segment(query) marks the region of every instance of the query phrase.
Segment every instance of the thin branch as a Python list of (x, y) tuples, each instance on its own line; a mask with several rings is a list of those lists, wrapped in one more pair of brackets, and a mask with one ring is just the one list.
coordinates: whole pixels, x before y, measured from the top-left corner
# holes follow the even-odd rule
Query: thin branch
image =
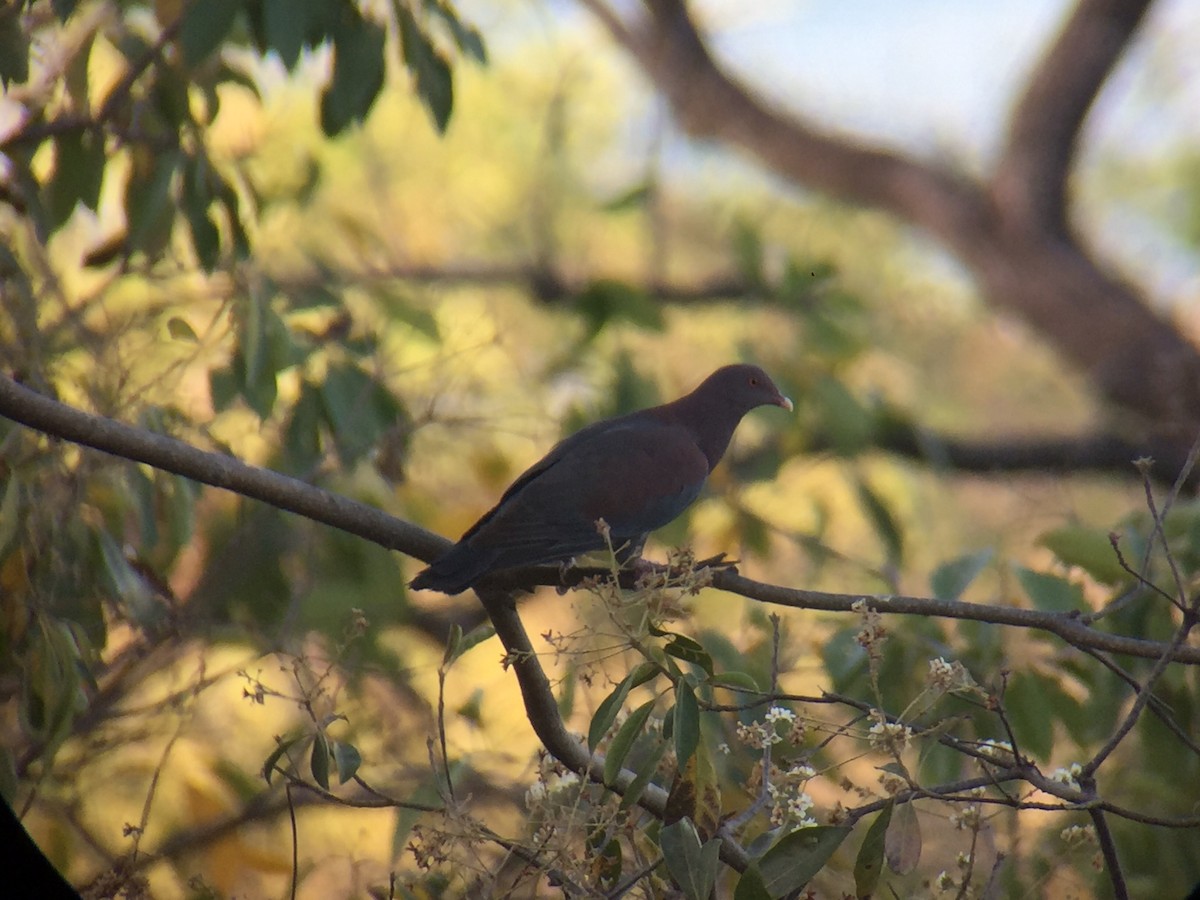
[(1092, 808), (1087, 811), (1093, 824), (1105, 863), (1109, 878), (1113, 887), (1113, 893), (1115, 900), (1129, 900), (1129, 892), (1120, 863), (1114, 839), (1102, 809)]
[[(0, 376), (0, 414), (37, 430), (127, 459), (141, 462), (290, 511), (424, 561), (431, 561), (451, 546), (450, 541), (409, 522), (290, 477), (243, 463), (230, 457), (202, 451), (180, 441), (69, 407)], [(1200, 664), (1200, 648), (1110, 634), (1087, 626), (1079, 615), (897, 595), (847, 595), (788, 588), (747, 579), (728, 567), (713, 572), (712, 586), (753, 600), (795, 608), (851, 613), (851, 604), (865, 598), (882, 613), (954, 618), (1038, 630), (1053, 634), (1074, 646), (1157, 660), (1169, 654), (1169, 661)], [(542, 585), (574, 587), (589, 577), (609, 574), (605, 569), (575, 567), (564, 574), (556, 565), (501, 572), (486, 580), (486, 588), (500, 593)]]

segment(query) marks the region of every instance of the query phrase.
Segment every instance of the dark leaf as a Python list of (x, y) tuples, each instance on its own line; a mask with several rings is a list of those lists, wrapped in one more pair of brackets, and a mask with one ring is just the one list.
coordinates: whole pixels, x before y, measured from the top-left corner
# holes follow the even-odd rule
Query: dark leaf
[(411, 10), (401, 0), (397, 0), (393, 4), (400, 32), (403, 61), (415, 80), (417, 94), (427, 108), (438, 130), (444, 132), (448, 124), (453, 106), (453, 78), (450, 66), (427, 35), (422, 31)]
[(931, 590), (936, 598), (944, 600), (959, 600), (966, 588), (992, 560), (993, 552), (989, 549), (966, 555), (945, 563), (938, 567), (930, 577)]
[(276, 770), (280, 760), (293, 745), (299, 741), (301, 736), (297, 735), (290, 737), (277, 739), (276, 747), (264, 762), (260, 772), (268, 784), (270, 784), (272, 776)]
[(332, 433), (339, 457), (344, 465), (349, 466), (361, 459), (374, 448), (381, 436), (399, 420), (407, 418), (407, 414), (400, 402), (382, 385), (357, 366), (347, 363), (330, 365), (320, 389), (326, 420)]
[(714, 668), (712, 658), (704, 648), (697, 642), (683, 635), (675, 635), (671, 641), (663, 647), (664, 652), (678, 659), (700, 666), (709, 676), (713, 676)]
[(65, 22), (73, 13), (78, 5), (78, 0), (51, 0), (51, 6), (55, 14), (61, 22)]
[(841, 826), (813, 826), (793, 831), (786, 835), (767, 852), (758, 863), (765, 887), (772, 897), (782, 897), (805, 886), (823, 867), (852, 829)]
[(0, 86), (6, 89), (10, 83), (24, 83), (28, 78), (29, 40), (21, 25), (21, 5), (17, 3), (6, 3), (0, 10)]
[(719, 864), (720, 839), (714, 838), (702, 845), (694, 824), (685, 818), (661, 828), (659, 841), (668, 870), (688, 900), (708, 900), (714, 888)]
[(588, 734), (588, 750), (594, 750), (607, 734), (615, 721), (633, 684), (634, 675), (631, 673), (617, 685), (614, 689), (599, 705), (590, 724)]
[(918, 819), (912, 802), (899, 804), (895, 809), (885, 839), (885, 856), (888, 867), (893, 872), (900, 875), (908, 874), (915, 870), (919, 863), (922, 849), (922, 838)]
[(772, 896), (766, 887), (763, 877), (756, 864), (752, 863), (743, 873), (738, 880), (734, 895), (734, 900), (773, 900)]
[(1052, 551), (1058, 559), (1067, 565), (1080, 567), (1099, 582), (1110, 585), (1121, 583), (1130, 577), (1121, 566), (1106, 530), (1073, 524), (1060, 527), (1045, 533), (1039, 537), (1037, 542)]
[(1038, 609), (1047, 612), (1066, 612), (1084, 609), (1083, 591), (1080, 586), (1058, 576), (1037, 572), (1017, 565), (1013, 571), (1026, 593)]
[(486, 64), (487, 56), (482, 37), (477, 29), (462, 21), (453, 7), (442, 0), (426, 0), (425, 6), (443, 21), (452, 38), (460, 51), (481, 64)]
[(893, 802), (889, 801), (878, 814), (867, 831), (857, 855), (854, 870), (857, 898), (869, 898), (875, 891), (882, 873), (884, 859), (885, 837), (893, 810)]
[(354, 745), (341, 741), (331, 741), (333, 757), (337, 768), (339, 782), (343, 784), (350, 780), (356, 774), (362, 763), (362, 758), (360, 753)]
[(665, 752), (667, 745), (665, 741), (656, 741), (650, 753), (637, 769), (635, 777), (625, 790), (619, 806), (620, 810), (627, 810), (633, 807), (658, 770), (658, 764)]
[(605, 784), (613, 784), (637, 738), (642, 735), (647, 721), (653, 710), (656, 701), (649, 700), (633, 712), (622, 725), (610, 743), (604, 765)]
[(384, 51), (386, 32), (380, 25), (361, 16), (355, 7), (346, 5), (333, 30), (334, 57), (332, 78), (322, 93), (320, 115), (322, 129), (327, 136), (337, 135), (352, 123), (363, 121), (383, 86), (385, 70)]
[(46, 187), (44, 205), (50, 230), (55, 230), (67, 221), (78, 203), (92, 210), (97, 208), (105, 167), (105, 153), (103, 137), (90, 131), (77, 130), (60, 135), (55, 141), (56, 161), (53, 178)]
[(677, 761), (677, 765), (681, 768), (685, 766), (695, 751), (700, 738), (699, 709), (693, 688), (689, 682), (681, 679), (676, 686), (676, 702), (673, 720), (673, 737)]
[(206, 59), (225, 39), (242, 4), (242, 0), (206, 0), (190, 5), (180, 26), (177, 40), (187, 67), (194, 67)]
[(313, 779), (322, 789), (329, 790), (330, 786), (329, 776), (331, 757), (330, 743), (323, 731), (318, 730), (315, 735), (310, 758), (310, 766)]
[(174, 207), (171, 201), (171, 189), (174, 176), (181, 159), (179, 152), (171, 151), (147, 156), (135, 155), (134, 169), (126, 189), (125, 202), (128, 226), (127, 241), (129, 250), (142, 250), (152, 257), (165, 247), (169, 238)]

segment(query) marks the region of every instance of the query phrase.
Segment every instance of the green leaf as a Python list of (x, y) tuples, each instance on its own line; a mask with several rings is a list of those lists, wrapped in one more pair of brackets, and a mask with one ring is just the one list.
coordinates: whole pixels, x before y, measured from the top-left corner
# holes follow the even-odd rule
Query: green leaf
[(676, 658), (700, 666), (711, 678), (714, 670), (713, 660), (703, 646), (694, 640), (683, 635), (674, 635), (671, 641), (663, 647), (664, 652)]
[(193, 68), (207, 58), (225, 39), (242, 4), (242, 0), (205, 0), (190, 5), (180, 26), (177, 40), (181, 50), (184, 62), (189, 68)]
[(993, 559), (993, 550), (985, 549), (947, 562), (938, 567), (930, 577), (931, 590), (937, 599), (957, 601), (968, 586)]
[(156, 255), (169, 239), (174, 208), (171, 198), (171, 186), (182, 156), (176, 150), (157, 154), (150, 160), (137, 163), (126, 187), (125, 200), (128, 230), (127, 241), (130, 250), (143, 250), (150, 256)]
[(903, 536), (895, 517), (882, 497), (863, 478), (856, 478), (856, 488), (860, 502), (877, 535), (885, 546), (888, 564), (895, 566), (902, 562), (904, 545)]
[(1048, 706), (1047, 700), (1049, 693), (1048, 678), (1023, 671), (1013, 673), (1008, 680), (1004, 696), (1005, 708), (1020, 750), (1043, 761), (1049, 760), (1054, 745), (1054, 719)]
[(737, 690), (741, 689), (747, 691), (756, 692), (760, 690), (757, 682), (752, 675), (744, 672), (730, 671), (714, 674), (710, 680), (713, 685)]
[(732, 236), (732, 247), (735, 265), (739, 273), (751, 288), (758, 290), (765, 287), (764, 262), (765, 255), (760, 230), (743, 219), (735, 223)]
[[(282, 451), (287, 462), (284, 468), (306, 479), (322, 459), (322, 448), (320, 427), (323, 420), (324, 410), (320, 395), (320, 387), (305, 379), (301, 384), (299, 394), (290, 411), (282, 442)], [(214, 406), (219, 407), (214, 396)]]
[(185, 341), (193, 344), (198, 343), (198, 337), (191, 325), (184, 319), (178, 316), (173, 316), (168, 319), (167, 326), (168, 333), (171, 338), (177, 340)]
[(1077, 611), (1085, 608), (1082, 587), (1058, 576), (1038, 572), (1019, 566), (1014, 566), (1014, 572), (1023, 589), (1039, 610), (1050, 612), (1062, 612)]
[(461, 625), (454, 622), (451, 626), (443, 656), (442, 667), (444, 669), (458, 657), (458, 649), (463, 636), (463, 631)]
[(763, 877), (756, 864), (752, 863), (743, 873), (738, 880), (734, 895), (734, 900), (773, 900), (772, 896), (766, 887)]
[(352, 123), (362, 121), (366, 116), (383, 86), (385, 70), (384, 51), (386, 32), (382, 26), (361, 16), (355, 7), (346, 5), (333, 31), (334, 60), (332, 77), (322, 94), (320, 116), (322, 129), (327, 136), (335, 136)]
[(676, 686), (676, 701), (673, 720), (673, 737), (678, 767), (683, 768), (694, 753), (700, 738), (699, 709), (693, 688), (688, 681), (681, 679)]
[(407, 416), (406, 412), (399, 402), (386, 388), (357, 366), (349, 363), (337, 363), (329, 367), (320, 389), (325, 417), (331, 431), (338, 454), (343, 464), (348, 466), (360, 460), (376, 446), (385, 431)]
[(813, 826), (793, 831), (786, 835), (767, 852), (758, 863), (765, 887), (772, 897), (782, 897), (805, 886), (824, 866), (852, 829), (842, 826)]
[(460, 658), (470, 650), (481, 643), (488, 640), (495, 635), (495, 628), (489, 621), (477, 626), (464, 635), (460, 634), (453, 656), (445, 661), (452, 662)]
[(831, 376), (825, 376), (816, 381), (809, 390), (809, 399), (817, 417), (816, 425), (820, 429), (835, 451), (844, 456), (853, 456), (867, 448), (874, 436), (874, 418), (841, 381)]
[(314, 47), (324, 39), (327, 30), (332, 24), (336, 8), (325, 0), (263, 0), (262, 17), (263, 39), (266, 47), (275, 51), (289, 72), (294, 69), (304, 47)]
[(441, 0), (426, 0), (425, 6), (443, 21), (455, 43), (461, 52), (474, 59), (481, 64), (487, 64), (487, 55), (482, 37), (477, 29), (461, 20), (452, 6)]
[(634, 806), (657, 772), (659, 763), (666, 751), (667, 745), (665, 740), (655, 742), (646, 758), (636, 770), (635, 778), (630, 782), (622, 796), (619, 806), (620, 810), (628, 810)]
[(588, 750), (594, 750), (604, 738), (614, 723), (633, 685), (634, 672), (629, 674), (616, 687), (599, 705), (590, 723), (588, 734)]
[(387, 302), (386, 310), (391, 318), (408, 326), (417, 332), (435, 341), (440, 340), (440, 333), (437, 320), (434, 314), (418, 305), (402, 291), (394, 289), (386, 289)]
[(20, 479), (11, 473), (5, 486), (3, 499), (0, 503), (0, 560), (7, 557), (10, 544), (16, 536), (21, 522), (22, 491)]
[(642, 735), (645, 724), (652, 712), (656, 701), (651, 699), (635, 710), (622, 725), (610, 743), (604, 766), (604, 778), (606, 784), (614, 784), (629, 753), (638, 737)]
[(6, 89), (10, 83), (24, 83), (28, 78), (29, 40), (22, 27), (21, 18), (21, 3), (9, 3), (0, 9), (0, 86)]
[(103, 135), (90, 131), (78, 130), (61, 134), (55, 139), (56, 159), (54, 174), (45, 191), (44, 206), (52, 232), (67, 221), (78, 203), (94, 211), (97, 207), (104, 175), (106, 158)]
[(625, 321), (649, 330), (660, 331), (666, 326), (661, 307), (645, 292), (617, 279), (596, 279), (589, 283), (575, 299), (575, 307), (582, 315), (588, 326), (588, 338), (594, 338), (610, 323)]
[(708, 900), (714, 888), (719, 864), (720, 839), (714, 838), (702, 845), (695, 827), (690, 819), (684, 818), (661, 829), (659, 837), (660, 846), (669, 872), (688, 900)]
[(400, 0), (394, 0), (393, 6), (400, 31), (403, 61), (415, 80), (417, 94), (427, 108), (439, 132), (445, 132), (453, 107), (453, 81), (451, 67), (420, 27), (409, 7)]
[(889, 801), (878, 814), (867, 831), (857, 856), (854, 869), (857, 897), (862, 898), (870, 897), (874, 892), (881, 876), (884, 860), (885, 836), (892, 816), (894, 801)]
[(276, 747), (264, 762), (260, 772), (269, 786), (271, 779), (278, 766), (280, 759), (286, 754), (289, 749), (301, 739), (302, 735), (296, 735), (285, 738), (277, 738)]
[(209, 168), (208, 160), (201, 154), (187, 160), (183, 170), (183, 210), (188, 222), (193, 244), (198, 260), (205, 271), (213, 271), (219, 262), (220, 244), (220, 233), (209, 212), (213, 197), (208, 178)]
[(322, 730), (318, 730), (315, 735), (310, 758), (310, 768), (313, 779), (322, 789), (329, 790), (330, 786), (329, 776), (331, 756), (330, 741)]
[(339, 783), (345, 783), (355, 776), (363, 760), (360, 753), (354, 745), (341, 741), (331, 741), (333, 758), (337, 768)]
[(644, 181), (636, 184), (617, 195), (603, 204), (600, 209), (605, 212), (614, 213), (643, 208), (652, 197), (654, 188), (652, 182)]
[(915, 871), (919, 863), (922, 849), (922, 838), (914, 804), (910, 801), (895, 808), (885, 839), (885, 856), (889, 869), (896, 874), (905, 875)]
[(78, 0), (51, 0), (51, 6), (55, 14), (61, 22), (65, 22), (74, 12), (78, 4)]
[(1044, 533), (1038, 538), (1037, 543), (1047, 548), (1066, 565), (1080, 567), (1100, 583), (1114, 585), (1129, 579), (1129, 574), (1122, 568), (1107, 531), (1080, 525), (1067, 525)]

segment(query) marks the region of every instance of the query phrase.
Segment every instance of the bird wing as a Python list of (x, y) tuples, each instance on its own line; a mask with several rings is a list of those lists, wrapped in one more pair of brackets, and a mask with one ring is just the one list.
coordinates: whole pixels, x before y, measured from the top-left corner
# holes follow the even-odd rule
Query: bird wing
[(603, 542), (595, 526), (602, 517), (610, 527), (614, 546), (638, 538), (672, 520), (696, 498), (708, 473), (707, 460), (686, 430), (648, 418), (631, 416), (587, 428), (563, 442), (514, 482), (495, 507), (464, 535), (464, 542), (497, 553), (496, 568), (547, 562), (602, 548)]

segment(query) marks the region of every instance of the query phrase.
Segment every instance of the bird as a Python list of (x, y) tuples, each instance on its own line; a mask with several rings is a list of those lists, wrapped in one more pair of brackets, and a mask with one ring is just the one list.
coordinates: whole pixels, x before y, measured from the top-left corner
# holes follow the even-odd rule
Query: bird
[[(565, 438), (513, 482), (496, 504), (465, 532), (457, 543), (416, 576), (408, 586), (414, 590), (435, 590), (450, 595), (461, 593), (494, 572), (519, 567), (570, 561), (574, 557), (612, 545), (622, 562), (638, 558), (649, 533), (678, 517), (699, 495), (708, 476), (721, 459), (738, 424), (748, 411), (768, 404), (792, 411), (793, 405), (761, 368), (744, 363), (720, 367), (690, 393), (668, 403), (593, 423)], [(601, 533), (599, 519), (607, 525), (608, 539)]]

